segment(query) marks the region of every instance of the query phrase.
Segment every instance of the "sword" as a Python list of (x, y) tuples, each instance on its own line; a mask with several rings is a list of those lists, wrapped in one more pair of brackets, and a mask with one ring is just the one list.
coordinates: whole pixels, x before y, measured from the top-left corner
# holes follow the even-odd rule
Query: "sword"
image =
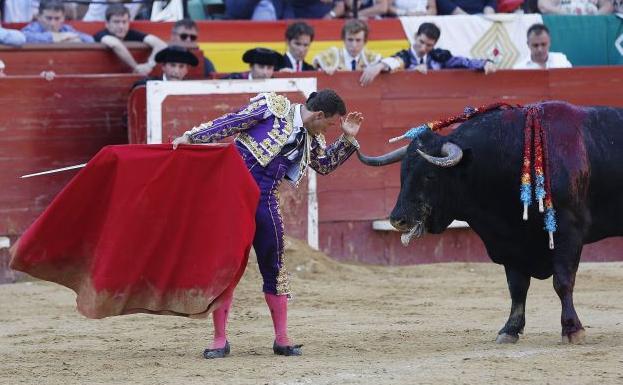
[(80, 164), (61, 168), (35, 173), (24, 175), (23, 175), (19, 178), (27, 178), (37, 176), (65, 171), (75, 169), (82, 168), (86, 166), (86, 163), (82, 163), (84, 164)]

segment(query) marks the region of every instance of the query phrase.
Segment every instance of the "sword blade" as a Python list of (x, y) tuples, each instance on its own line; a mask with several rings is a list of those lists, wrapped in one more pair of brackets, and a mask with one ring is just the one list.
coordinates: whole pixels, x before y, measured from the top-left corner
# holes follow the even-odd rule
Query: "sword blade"
[(27, 178), (37, 176), (65, 171), (75, 169), (82, 168), (86, 166), (86, 163), (82, 163), (84, 164), (75, 165), (56, 169), (29, 174), (21, 176), (20, 178)]

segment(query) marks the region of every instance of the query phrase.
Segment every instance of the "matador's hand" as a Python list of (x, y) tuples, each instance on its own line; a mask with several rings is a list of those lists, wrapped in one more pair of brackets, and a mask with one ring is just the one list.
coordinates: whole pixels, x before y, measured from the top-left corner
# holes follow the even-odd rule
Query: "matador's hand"
[(360, 128), (362, 122), (364, 118), (362, 113), (358, 112), (350, 112), (346, 117), (342, 119), (342, 129), (343, 133), (347, 135), (352, 137), (356, 136)]
[(175, 138), (172, 143), (173, 149), (175, 150), (179, 144), (191, 144), (190, 140), (188, 136), (189, 135), (182, 135), (182, 136)]

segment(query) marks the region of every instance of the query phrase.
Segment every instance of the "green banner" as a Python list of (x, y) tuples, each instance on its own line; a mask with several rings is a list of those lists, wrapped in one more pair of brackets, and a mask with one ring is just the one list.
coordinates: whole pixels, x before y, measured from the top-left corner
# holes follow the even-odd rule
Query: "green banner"
[(568, 58), (574, 66), (603, 65), (623, 65), (623, 19), (615, 15), (599, 16), (548, 15), (543, 15), (543, 22), (550, 29), (552, 40), (551, 51), (565, 53)]

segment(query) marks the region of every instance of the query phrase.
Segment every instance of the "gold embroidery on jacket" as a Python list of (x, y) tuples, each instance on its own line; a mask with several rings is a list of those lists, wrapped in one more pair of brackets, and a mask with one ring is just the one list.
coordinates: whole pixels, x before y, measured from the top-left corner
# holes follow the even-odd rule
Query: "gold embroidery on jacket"
[[(227, 114), (214, 120), (203, 123), (191, 129), (190, 132), (193, 143), (205, 143), (214, 142), (235, 134), (240, 131), (248, 129), (252, 125), (256, 124), (258, 120), (253, 120), (236, 125), (236, 122), (248, 119), (250, 115), (259, 110), (262, 106), (266, 105), (266, 101), (264, 98), (258, 99), (248, 105), (243, 109), (237, 112)], [(213, 128), (216, 120), (223, 120), (218, 124), (228, 127), (221, 130), (217, 128)], [(201, 133), (205, 130), (208, 133)], [(208, 132), (215, 129), (215, 132)]]
[(286, 117), (290, 111), (291, 103), (286, 97), (282, 95), (278, 95), (273, 92), (265, 94), (265, 99), (269, 110), (272, 114), (278, 118), (282, 119)]
[[(259, 144), (249, 133), (241, 132), (236, 139), (245, 146), (254, 156), (257, 159), (261, 166), (265, 167), (274, 157), (278, 155), (293, 130), (294, 113), (295, 109), (292, 108), (285, 119), (281, 120), (284, 128), (278, 129), (273, 128), (269, 133), (268, 137), (263, 139)], [(281, 141), (269, 134), (274, 132), (275, 136), (278, 134)]]

